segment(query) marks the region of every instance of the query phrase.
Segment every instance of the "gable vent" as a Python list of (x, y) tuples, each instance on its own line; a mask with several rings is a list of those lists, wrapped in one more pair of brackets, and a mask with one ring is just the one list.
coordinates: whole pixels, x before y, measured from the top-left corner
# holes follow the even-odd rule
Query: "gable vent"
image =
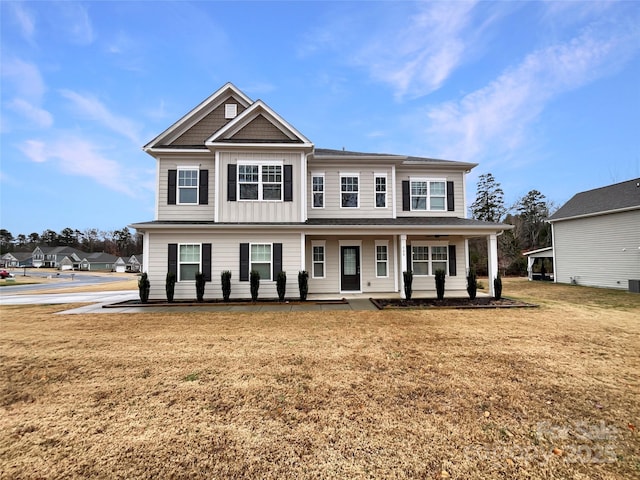
[(229, 104), (225, 104), (225, 119), (232, 119), (236, 117), (237, 115), (237, 104), (233, 103), (227, 103)]

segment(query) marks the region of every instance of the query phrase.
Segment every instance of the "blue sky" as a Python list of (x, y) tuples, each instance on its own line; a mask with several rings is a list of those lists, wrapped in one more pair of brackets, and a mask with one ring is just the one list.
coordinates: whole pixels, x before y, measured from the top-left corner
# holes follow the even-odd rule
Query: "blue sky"
[(474, 199), (477, 176), (490, 171), (502, 185), (508, 205), (535, 188), (559, 206), (577, 192), (640, 176), (640, 2), (162, 2), (1, 2), (0, 7), (1, 34), (0, 81), (0, 226), (15, 235), (66, 228), (111, 230), (154, 218), (155, 161), (140, 148), (225, 83), (231, 81), (253, 99), (261, 99), (314, 142), (317, 147), (414, 155), (479, 163), (467, 180), (469, 204)]

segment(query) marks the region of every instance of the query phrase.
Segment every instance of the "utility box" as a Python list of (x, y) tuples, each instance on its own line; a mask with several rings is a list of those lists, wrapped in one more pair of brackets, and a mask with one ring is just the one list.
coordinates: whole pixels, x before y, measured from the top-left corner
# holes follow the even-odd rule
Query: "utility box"
[(628, 281), (629, 287), (629, 291), (635, 293), (640, 293), (640, 279), (629, 279)]

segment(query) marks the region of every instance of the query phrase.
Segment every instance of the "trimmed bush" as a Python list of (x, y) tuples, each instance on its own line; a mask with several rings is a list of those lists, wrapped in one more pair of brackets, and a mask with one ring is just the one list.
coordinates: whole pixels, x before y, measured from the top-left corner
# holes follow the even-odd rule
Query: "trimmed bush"
[(258, 298), (258, 294), (260, 283), (260, 272), (253, 270), (250, 273), (250, 286), (251, 298), (253, 302), (256, 302)]
[(221, 279), (223, 299), (225, 302), (229, 302), (231, 291), (231, 278), (232, 274), (231, 271), (226, 270), (221, 273)]
[(197, 272), (195, 276), (196, 288), (196, 293), (197, 301), (199, 302), (203, 302), (205, 290), (205, 283), (206, 283), (204, 274), (200, 272)]
[(439, 300), (443, 300), (444, 296), (445, 288), (445, 283), (446, 273), (443, 269), (438, 269), (435, 273), (435, 279), (437, 298)]
[(298, 276), (298, 282), (300, 298), (301, 301), (305, 301), (307, 297), (308, 291), (308, 271), (299, 271)]
[(285, 300), (286, 284), (286, 272), (282, 271), (278, 273), (277, 280), (277, 292), (279, 301), (282, 302)]
[(404, 287), (405, 296), (407, 300), (410, 300), (412, 296), (412, 290), (413, 272), (411, 271), (403, 271)]
[(150, 281), (148, 280), (148, 276), (146, 272), (142, 273), (138, 282), (139, 294), (141, 303), (147, 303), (148, 301), (150, 289)]
[(496, 300), (498, 300), (502, 298), (502, 281), (499, 272), (497, 276), (494, 280), (494, 296)]
[(471, 268), (467, 277), (467, 290), (470, 300), (474, 300), (476, 297), (478, 286), (477, 278), (476, 273), (474, 268)]
[(172, 272), (168, 272), (166, 276), (166, 282), (165, 287), (167, 302), (172, 303), (174, 299), (175, 286), (176, 280), (176, 275)]

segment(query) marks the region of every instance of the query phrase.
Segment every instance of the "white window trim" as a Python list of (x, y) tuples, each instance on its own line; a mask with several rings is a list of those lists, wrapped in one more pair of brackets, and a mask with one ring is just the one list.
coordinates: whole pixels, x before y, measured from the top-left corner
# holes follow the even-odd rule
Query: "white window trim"
[[(389, 278), (389, 256), (390, 258), (389, 241), (387, 240), (376, 240), (374, 250), (374, 269), (376, 278)], [(387, 257), (385, 261), (386, 265), (386, 275), (379, 277), (377, 267), (378, 263), (377, 254), (377, 250), (378, 246), (382, 246), (386, 247)]]
[[(312, 241), (311, 244), (312, 248), (311, 249), (311, 256), (312, 278), (315, 279), (326, 279), (326, 268), (327, 258), (326, 241), (322, 240), (323, 241)], [(321, 263), (314, 260), (314, 247), (323, 247), (323, 262), (322, 260), (323, 267), (323, 276), (315, 276), (315, 263)]]
[[(388, 209), (388, 181), (386, 173), (375, 173), (374, 175), (373, 194), (374, 192), (373, 198), (373, 202), (374, 208), (381, 209)], [(384, 207), (377, 207), (377, 178), (385, 178), (385, 189), (384, 193), (385, 197), (385, 203)]]
[[(311, 209), (325, 209), (326, 200), (326, 181), (324, 172), (311, 172)], [(314, 184), (313, 186), (313, 181), (314, 177), (321, 177), (323, 182), (322, 197), (323, 201), (322, 202), (322, 206), (318, 207), (314, 206), (314, 195), (315, 191), (313, 190)]]
[[(446, 178), (413, 177), (410, 177), (409, 191), (410, 195), (410, 207), (411, 211), (415, 211), (420, 212), (429, 211), (442, 212), (447, 211), (447, 197)], [(412, 184), (415, 182), (427, 182), (426, 203), (426, 209), (413, 209), (413, 200), (414, 196), (412, 193)], [(442, 209), (433, 210), (431, 207), (431, 189), (430, 182), (439, 182), (445, 184), (444, 203), (444, 208)]]
[(181, 277), (181, 268), (180, 268), (182, 264), (195, 265), (195, 263), (191, 262), (181, 262), (180, 254), (181, 246), (198, 246), (199, 252), (199, 257), (198, 270), (196, 271), (202, 272), (202, 243), (179, 243), (177, 253), (177, 282), (195, 282), (195, 279), (191, 280), (182, 280)]
[[(181, 166), (177, 168), (176, 177), (176, 205), (199, 205), (199, 196), (200, 174), (200, 166)], [(180, 171), (195, 171), (197, 172), (196, 183), (195, 187), (180, 187)], [(195, 202), (180, 202), (180, 188), (184, 188), (195, 189), (196, 193), (196, 198)]]
[[(339, 202), (340, 208), (349, 209), (356, 209), (360, 208), (361, 185), (360, 178), (360, 173), (344, 173), (340, 172), (339, 195)], [(342, 201), (342, 179), (349, 177), (354, 177), (358, 179), (357, 203), (356, 207), (347, 207), (343, 206)], [(343, 192), (346, 193), (354, 193), (352, 192)]]
[(252, 246), (257, 245), (268, 245), (270, 250), (269, 273), (269, 278), (260, 278), (261, 281), (272, 281), (273, 271), (273, 243), (265, 242), (257, 242), (253, 243), (249, 243), (249, 274), (253, 270), (252, 265), (256, 263), (266, 264), (268, 262), (252, 262)]
[[(240, 170), (241, 169), (237, 168), (236, 176), (237, 194), (237, 201), (244, 202), (254, 202), (258, 201), (265, 202), (284, 202), (284, 161), (262, 161), (242, 160), (238, 160), (237, 163), (238, 168), (241, 165), (258, 166), (258, 199), (242, 199), (240, 196), (240, 187), (241, 183), (239, 182)], [(271, 199), (263, 200), (263, 188), (264, 184), (262, 178), (262, 166), (281, 166), (281, 176), (282, 180), (280, 183), (281, 187), (280, 192), (280, 199)], [(272, 184), (269, 181), (268, 184)]]
[[(418, 246), (428, 247), (428, 257), (427, 261), (428, 267), (428, 272), (426, 275), (416, 274), (414, 272), (414, 276), (421, 277), (434, 277), (435, 273), (433, 269), (432, 247), (447, 247), (447, 259), (446, 261), (447, 265), (445, 269), (445, 274), (448, 278), (449, 274), (449, 254), (448, 249), (449, 243), (440, 241), (413, 241), (410, 246), (411, 260), (412, 271), (414, 271), (413, 247)], [(439, 262), (440, 260), (436, 260)]]

